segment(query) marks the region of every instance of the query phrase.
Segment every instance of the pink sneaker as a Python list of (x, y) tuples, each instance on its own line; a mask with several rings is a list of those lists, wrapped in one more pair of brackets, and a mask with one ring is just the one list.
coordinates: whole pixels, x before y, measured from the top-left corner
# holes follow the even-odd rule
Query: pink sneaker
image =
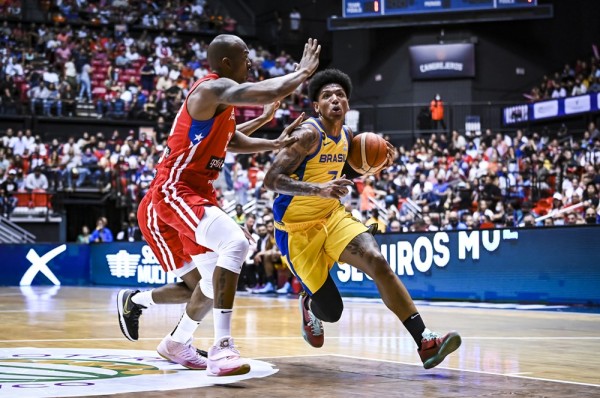
[(177, 363), (189, 369), (198, 370), (203, 370), (207, 369), (207, 360), (199, 354), (196, 348), (191, 345), (192, 341), (191, 339), (185, 344), (180, 343), (173, 340), (170, 335), (167, 335), (160, 343), (157, 348), (157, 351), (159, 355), (169, 361)]
[(225, 376), (242, 375), (248, 373), (250, 370), (250, 365), (246, 363), (241, 359), (239, 351), (234, 346), (233, 338), (229, 337), (223, 337), (217, 345), (212, 346), (208, 352), (208, 375), (215, 376)]

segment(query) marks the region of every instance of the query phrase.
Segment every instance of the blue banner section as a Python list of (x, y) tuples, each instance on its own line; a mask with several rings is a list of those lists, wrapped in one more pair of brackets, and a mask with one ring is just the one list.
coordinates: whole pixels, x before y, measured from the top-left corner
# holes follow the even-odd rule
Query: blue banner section
[[(454, 231), (420, 234), (388, 234), (375, 236), (380, 248), (394, 271), (406, 286), (414, 299), (489, 301), (532, 303), (600, 305), (600, 253), (597, 246), (600, 241), (600, 227), (575, 227), (497, 230)], [(111, 243), (90, 245), (66, 244), (0, 245), (0, 255), (4, 263), (0, 285), (10, 286), (47, 285), (81, 285), (90, 284), (114, 286), (159, 286), (177, 281), (173, 274), (164, 272), (149, 247), (141, 243)], [(374, 282), (361, 272), (347, 264), (339, 264), (334, 267), (331, 273), (342, 294), (366, 297), (380, 297)]]
[(174, 274), (164, 272), (149, 246), (142, 242), (137, 242), (133, 243), (122, 243), (100, 244), (91, 246), (91, 255), (90, 259), (91, 275), (91, 283), (101, 285), (136, 286), (160, 286), (168, 283), (172, 283), (178, 280)]
[[(375, 236), (391, 267), (404, 283), (414, 299), (453, 299), (457, 300), (526, 302), (600, 304), (600, 253), (597, 246), (600, 241), (600, 227), (575, 227), (571, 228), (553, 228), (498, 230), (453, 231), (423, 234), (394, 234)], [(379, 297), (375, 283), (361, 272), (346, 264), (339, 264), (334, 267), (331, 273), (342, 294), (369, 297)]]
[(600, 93), (592, 93), (579, 96), (555, 99), (525, 104), (515, 105), (503, 108), (503, 121), (504, 125), (512, 125), (532, 121), (537, 121), (555, 118), (565, 117), (577, 114), (595, 112), (600, 111)]
[(64, 244), (37, 244), (33, 245), (13, 244), (1, 244), (0, 249), (0, 257), (3, 263), (0, 281), (0, 285), (6, 286), (55, 285), (84, 285), (89, 284), (90, 266), (89, 268), (90, 247), (86, 245)]

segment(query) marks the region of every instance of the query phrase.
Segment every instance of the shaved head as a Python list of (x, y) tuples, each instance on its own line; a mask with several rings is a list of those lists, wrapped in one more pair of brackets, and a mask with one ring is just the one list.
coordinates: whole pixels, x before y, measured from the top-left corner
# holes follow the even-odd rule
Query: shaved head
[(219, 74), (223, 71), (223, 65), (222, 65), (224, 58), (234, 58), (236, 54), (241, 49), (245, 49), (246, 45), (242, 39), (234, 35), (222, 34), (214, 38), (209, 45), (207, 55), (208, 62), (211, 69)]

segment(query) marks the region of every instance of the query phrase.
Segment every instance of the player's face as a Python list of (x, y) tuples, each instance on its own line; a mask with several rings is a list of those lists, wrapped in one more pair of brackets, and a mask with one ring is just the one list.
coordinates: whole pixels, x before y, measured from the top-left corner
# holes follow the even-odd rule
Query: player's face
[(317, 99), (314, 103), (315, 111), (326, 119), (343, 120), (349, 108), (348, 99), (344, 90), (338, 83), (332, 83), (324, 86), (321, 90)]
[(229, 56), (232, 75), (231, 78), (238, 83), (242, 83), (247, 81), (248, 74), (252, 64), (248, 56), (249, 55), (249, 51), (246, 45), (242, 40), (238, 43), (234, 44), (230, 58)]

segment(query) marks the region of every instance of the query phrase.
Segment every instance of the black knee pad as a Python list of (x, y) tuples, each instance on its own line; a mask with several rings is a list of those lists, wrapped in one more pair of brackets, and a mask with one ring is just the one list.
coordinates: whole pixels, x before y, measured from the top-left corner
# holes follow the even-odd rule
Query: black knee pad
[(323, 286), (311, 296), (311, 310), (316, 317), (325, 322), (333, 323), (338, 321), (341, 317), (343, 310), (343, 302), (340, 293), (330, 275), (329, 275)]

